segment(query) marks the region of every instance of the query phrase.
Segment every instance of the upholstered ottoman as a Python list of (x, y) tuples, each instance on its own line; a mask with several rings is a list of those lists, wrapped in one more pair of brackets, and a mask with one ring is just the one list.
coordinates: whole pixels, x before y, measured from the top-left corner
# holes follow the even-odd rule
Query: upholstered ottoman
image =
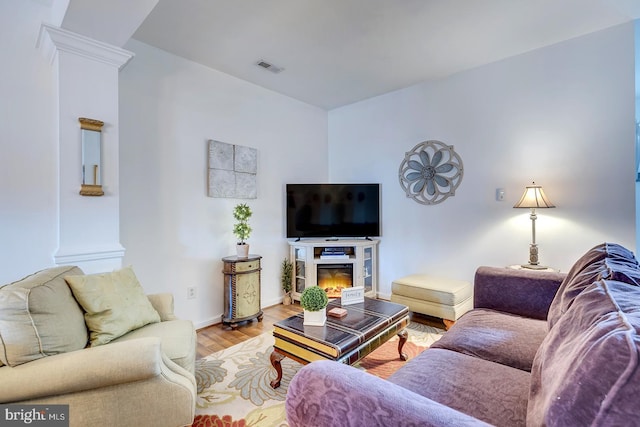
[(470, 283), (466, 281), (456, 280), (422, 274), (414, 274), (393, 281), (392, 288), (391, 301), (408, 306), (411, 311), (435, 317), (442, 318), (448, 328), (462, 315), (473, 308), (473, 289)]

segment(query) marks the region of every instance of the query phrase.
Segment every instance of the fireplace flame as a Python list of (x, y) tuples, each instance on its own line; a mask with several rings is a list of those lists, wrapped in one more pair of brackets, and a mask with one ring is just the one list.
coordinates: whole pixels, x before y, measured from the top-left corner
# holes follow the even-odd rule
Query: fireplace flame
[(349, 274), (331, 274), (333, 275), (328, 275), (318, 278), (318, 286), (326, 292), (329, 298), (341, 298), (341, 289), (352, 287), (352, 279)]

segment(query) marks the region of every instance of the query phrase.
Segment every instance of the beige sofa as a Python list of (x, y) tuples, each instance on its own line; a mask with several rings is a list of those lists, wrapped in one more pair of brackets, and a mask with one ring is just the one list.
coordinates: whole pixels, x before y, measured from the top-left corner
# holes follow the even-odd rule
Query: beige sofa
[[(171, 294), (142, 295), (143, 301), (138, 298), (134, 305), (128, 306), (142, 287), (118, 288), (119, 276), (98, 277), (104, 289), (111, 290), (119, 307), (104, 308), (106, 297), (96, 294), (94, 275), (85, 276), (78, 267), (63, 266), (44, 270), (0, 288), (0, 404), (68, 404), (70, 426), (173, 426), (190, 425), (194, 417), (196, 394), (196, 385), (194, 376), (196, 337), (192, 321), (177, 319), (173, 313), (173, 299)], [(141, 312), (152, 317), (143, 321), (148, 323), (122, 334), (104, 337), (104, 332), (113, 326), (114, 319), (106, 319), (104, 331), (91, 320), (93, 307), (85, 308), (78, 300), (88, 296), (89, 303), (96, 302), (103, 305), (103, 313), (116, 314), (115, 324), (135, 322)], [(106, 342), (98, 344), (101, 335)]]

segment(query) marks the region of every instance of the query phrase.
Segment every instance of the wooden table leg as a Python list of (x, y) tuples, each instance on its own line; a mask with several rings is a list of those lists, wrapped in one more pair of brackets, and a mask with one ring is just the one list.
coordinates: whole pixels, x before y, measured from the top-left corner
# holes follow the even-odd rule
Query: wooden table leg
[(403, 347), (407, 341), (408, 337), (408, 333), (406, 329), (398, 333), (399, 338), (398, 349), (399, 355), (401, 360), (405, 361), (408, 360), (408, 356), (404, 353), (402, 351)]
[(270, 360), (272, 365), (276, 370), (277, 374), (277, 378), (273, 380), (270, 384), (273, 389), (279, 388), (282, 377), (282, 372), (281, 361), (285, 356), (274, 350), (270, 356)]
[(443, 319), (443, 322), (445, 326), (445, 330), (449, 331), (448, 330), (455, 324), (455, 321), (446, 319)]

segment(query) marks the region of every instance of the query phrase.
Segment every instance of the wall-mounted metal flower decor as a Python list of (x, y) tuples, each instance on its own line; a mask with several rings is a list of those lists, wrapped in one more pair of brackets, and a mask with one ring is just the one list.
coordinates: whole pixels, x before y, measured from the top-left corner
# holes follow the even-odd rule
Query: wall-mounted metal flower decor
[(399, 169), (399, 176), (400, 184), (408, 197), (413, 198), (416, 202), (427, 205), (440, 203), (449, 197), (455, 195), (455, 191), (460, 184), (463, 176), (463, 166), (461, 158), (454, 150), (453, 146), (449, 146), (440, 141), (430, 140), (419, 143), (410, 151), (406, 153)]

